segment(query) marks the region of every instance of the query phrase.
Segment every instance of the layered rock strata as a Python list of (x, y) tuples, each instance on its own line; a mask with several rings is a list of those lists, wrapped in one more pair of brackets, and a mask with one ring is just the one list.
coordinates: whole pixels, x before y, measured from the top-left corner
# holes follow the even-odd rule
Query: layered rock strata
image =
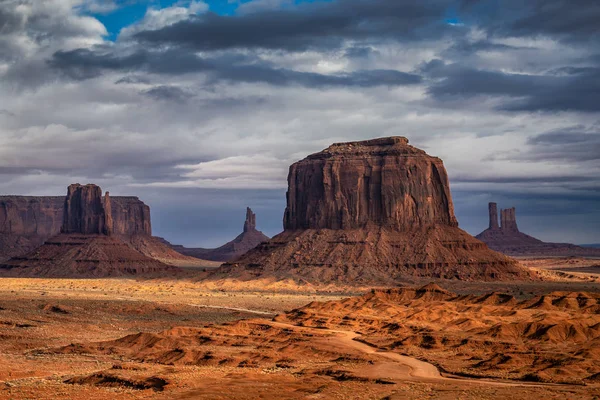
[(287, 206), (284, 215), (284, 232), (257, 247), (235, 261), (223, 266), (217, 273), (250, 278), (263, 276), (292, 277), (317, 282), (373, 283), (388, 284), (410, 277), (434, 277), (452, 279), (529, 279), (531, 275), (510, 258), (490, 250), (486, 245), (460, 229), (454, 212), (447, 174), (442, 161), (408, 144), (408, 139), (401, 137), (392, 137), (365, 141), (335, 144), (292, 165), (288, 177)]

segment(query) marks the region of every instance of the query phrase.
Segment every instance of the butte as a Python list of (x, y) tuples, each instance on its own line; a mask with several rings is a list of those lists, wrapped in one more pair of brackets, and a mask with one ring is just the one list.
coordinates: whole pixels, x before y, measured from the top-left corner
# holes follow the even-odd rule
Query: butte
[(43, 245), (25, 255), (14, 257), (0, 265), (0, 272), (10, 275), (37, 277), (102, 277), (132, 275), (172, 275), (181, 271), (178, 269), (146, 256), (114, 235), (114, 223), (111, 210), (111, 201), (108, 191), (103, 197), (101, 188), (91, 184), (86, 185), (74, 184), (69, 186), (64, 203), (63, 221), (60, 233), (47, 240)]
[(408, 139), (401, 137), (389, 137), (363, 141), (335, 144), (292, 165), (288, 177), (287, 205), (284, 215), (284, 231), (273, 238), (217, 270), (216, 277), (223, 276), (251, 279), (259, 277), (291, 278), (321, 283), (372, 284), (388, 284), (421, 277), (466, 280), (523, 280), (532, 278), (531, 273), (519, 266), (515, 260), (491, 250), (483, 243), (459, 228), (454, 212), (448, 177), (442, 161), (408, 144)]

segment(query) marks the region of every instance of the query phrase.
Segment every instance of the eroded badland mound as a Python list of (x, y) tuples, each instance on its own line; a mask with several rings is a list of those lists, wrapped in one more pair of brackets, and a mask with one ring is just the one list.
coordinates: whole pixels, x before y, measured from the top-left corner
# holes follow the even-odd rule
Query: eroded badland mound
[(530, 273), (518, 266), (512, 259), (490, 250), (486, 245), (460, 229), (455, 216), (446, 171), (441, 160), (409, 145), (405, 137), (391, 137), (364, 141), (335, 144), (292, 165), (288, 177), (287, 207), (284, 216), (284, 232), (221, 268), (216, 276), (231, 276), (246, 279), (265, 276), (303, 279), (321, 283), (340, 282), (354, 284), (390, 284), (408, 277), (434, 277), (450, 279), (475, 280), (529, 279)]
[(265, 235), (260, 231), (256, 229), (256, 214), (249, 208), (246, 209), (246, 218), (244, 223), (243, 232), (234, 239), (226, 244), (215, 249), (195, 248), (188, 248), (178, 245), (169, 245), (178, 252), (185, 255), (211, 261), (222, 262), (229, 261), (237, 258), (249, 251), (253, 249), (260, 244), (269, 240), (269, 237)]
[(411, 355), (431, 362), (452, 373), (470, 376), (504, 378), (548, 382), (596, 383), (600, 372), (600, 295), (595, 293), (555, 292), (519, 301), (509, 295), (498, 293), (482, 295), (457, 295), (432, 284), (421, 288), (404, 288), (373, 291), (360, 297), (322, 303), (315, 302), (277, 318), (280, 322), (292, 322), (303, 326), (360, 331), (366, 341), (376, 347)]
[[(183, 391), (188, 398), (221, 398), (217, 393), (226, 393), (226, 398), (305, 398), (312, 395), (325, 398), (383, 398), (397, 392), (397, 398), (505, 398), (511, 394), (518, 398), (591, 398), (598, 393), (598, 378), (600, 374), (600, 296), (596, 293), (558, 292), (522, 300), (500, 293), (481, 295), (457, 295), (433, 284), (422, 287), (374, 290), (362, 296), (326, 302), (314, 302), (271, 319), (255, 319), (196, 327), (176, 327), (159, 332), (141, 332), (106, 341), (78, 343), (43, 351), (47, 356), (92, 357), (114, 367), (70, 378), (67, 383), (103, 386), (108, 381), (142, 383), (158, 378), (171, 384), (163, 386), (167, 395), (175, 397)], [(202, 371), (211, 379), (196, 379), (193, 383), (194, 389), (181, 388), (181, 375)], [(410, 382), (427, 383), (441, 392), (420, 393), (417, 386), (404, 387)], [(467, 395), (463, 390), (477, 391)]]
[(132, 275), (149, 275), (174, 274), (180, 271), (176, 268), (168, 266), (141, 253), (115, 235), (111, 199), (108, 193), (103, 197), (100, 187), (91, 184), (85, 185), (74, 184), (69, 186), (64, 202), (63, 221), (60, 234), (49, 239), (40, 247), (22, 256), (14, 257), (0, 265), (0, 273), (19, 276), (72, 277), (98, 277)]
[(501, 224), (498, 223), (498, 214), (497, 203), (488, 203), (489, 215), (489, 227), (475, 237), (484, 242), (492, 249), (505, 254), (515, 256), (542, 256), (546, 257), (555, 256), (600, 256), (600, 249), (583, 247), (567, 243), (550, 243), (539, 240), (520, 231), (517, 224), (516, 213), (516, 209), (514, 208), (500, 210)]

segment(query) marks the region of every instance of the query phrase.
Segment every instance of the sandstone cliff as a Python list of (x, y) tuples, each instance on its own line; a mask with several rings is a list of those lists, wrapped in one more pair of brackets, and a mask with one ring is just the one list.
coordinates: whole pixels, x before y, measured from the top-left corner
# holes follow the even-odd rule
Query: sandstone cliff
[[(63, 224), (61, 228), (61, 233), (100, 234), (107, 234), (108, 231), (112, 232), (112, 226), (107, 226), (107, 222), (113, 220), (108, 220), (105, 205), (102, 199), (102, 191), (99, 186), (90, 184), (86, 185), (72, 184), (68, 188), (65, 200), (63, 219)], [(108, 207), (110, 210), (110, 200), (107, 195)]]
[(399, 231), (436, 224), (458, 227), (454, 213), (446, 171), (441, 160), (427, 155), (424, 151), (408, 145), (408, 139), (401, 137), (393, 137), (360, 142), (338, 143), (291, 166), (288, 179), (287, 206), (284, 217), (284, 230), (307, 229), (359, 229), (371, 225)]
[(278, 235), (218, 270), (214, 277), (235, 276), (242, 278), (271, 277), (300, 279), (318, 283), (341, 282), (352, 284), (392, 284), (408, 278), (425, 277), (471, 280), (530, 279), (531, 274), (517, 265), (514, 260), (488, 249), (486, 245), (458, 228), (450, 192), (447, 173), (441, 160), (409, 145), (407, 138), (392, 137), (365, 141), (335, 144), (292, 165), (288, 177), (287, 207), (284, 216), (284, 232)]
[(489, 203), (489, 228), (477, 235), (476, 238), (484, 242), (492, 249), (505, 254), (515, 256), (600, 256), (600, 249), (587, 248), (566, 243), (548, 243), (521, 232), (518, 228), (515, 208), (505, 209), (500, 210), (501, 225), (498, 225), (498, 212), (496, 203)]

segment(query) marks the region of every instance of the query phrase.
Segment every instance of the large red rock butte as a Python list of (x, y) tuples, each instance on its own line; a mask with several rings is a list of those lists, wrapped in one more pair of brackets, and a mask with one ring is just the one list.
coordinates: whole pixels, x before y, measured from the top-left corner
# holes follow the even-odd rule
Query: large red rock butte
[(103, 199), (101, 187), (90, 184), (86, 185), (74, 184), (68, 187), (67, 195), (64, 200), (63, 223), (59, 234), (50, 238), (41, 246), (24, 255), (14, 257), (0, 265), (0, 273), (19, 276), (70, 277), (100, 277), (130, 275), (158, 275), (179, 273), (179, 269), (162, 263), (139, 252), (131, 245), (121, 240), (113, 233), (114, 227), (111, 210), (111, 199), (107, 193)]
[(363, 141), (335, 144), (292, 165), (288, 177), (287, 206), (284, 215), (284, 232), (278, 235), (218, 270), (216, 276), (230, 275), (250, 278), (263, 276), (290, 277), (319, 282), (337, 281), (354, 284), (388, 284), (412, 277), (433, 277), (453, 279), (530, 279), (530, 274), (510, 258), (490, 250), (487, 246), (460, 229), (454, 212), (447, 174), (442, 161), (408, 144), (408, 139), (400, 136)]
[(167, 242), (173, 249), (182, 254), (206, 260), (222, 262), (233, 260), (241, 256), (250, 250), (262, 243), (269, 240), (269, 237), (265, 235), (260, 231), (256, 229), (256, 214), (247, 206), (246, 213), (246, 217), (243, 228), (243, 232), (231, 241), (215, 249), (195, 248), (189, 248), (179, 245), (172, 245)]
[(492, 249), (505, 254), (515, 256), (600, 256), (600, 249), (592, 248), (588, 248), (566, 243), (553, 243), (545, 242), (520, 231), (517, 224), (516, 213), (516, 208), (504, 209), (500, 210), (500, 225), (498, 222), (498, 212), (497, 203), (491, 202), (488, 204), (489, 216), (489, 227), (475, 237), (484, 242)]

